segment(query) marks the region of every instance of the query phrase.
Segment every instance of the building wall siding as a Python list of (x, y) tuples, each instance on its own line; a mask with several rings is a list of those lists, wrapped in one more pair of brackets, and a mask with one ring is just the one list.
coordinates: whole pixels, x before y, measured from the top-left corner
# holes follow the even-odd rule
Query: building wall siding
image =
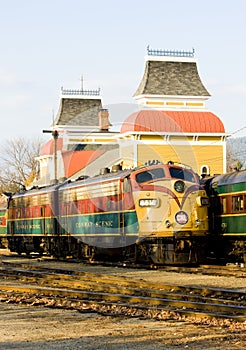
[(223, 146), (221, 145), (202, 146), (198, 145), (196, 146), (192, 146), (187, 143), (183, 145), (154, 145), (138, 144), (138, 166), (142, 166), (147, 162), (153, 160), (158, 160), (165, 163), (169, 161), (173, 161), (187, 165), (193, 168), (193, 170), (200, 174), (201, 167), (205, 165), (209, 167), (211, 175), (215, 174), (219, 174), (223, 173)]

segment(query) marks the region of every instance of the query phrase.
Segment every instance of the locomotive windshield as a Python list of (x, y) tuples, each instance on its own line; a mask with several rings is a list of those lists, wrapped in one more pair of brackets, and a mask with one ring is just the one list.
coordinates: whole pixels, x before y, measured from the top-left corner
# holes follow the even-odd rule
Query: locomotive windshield
[(136, 175), (136, 179), (137, 183), (141, 183), (146, 182), (153, 180), (160, 179), (165, 177), (165, 173), (163, 168), (157, 168), (150, 170), (141, 172)]
[(174, 168), (170, 167), (169, 169), (171, 177), (180, 179), (191, 182), (196, 182), (196, 179), (193, 173), (184, 169), (177, 168), (173, 167)]

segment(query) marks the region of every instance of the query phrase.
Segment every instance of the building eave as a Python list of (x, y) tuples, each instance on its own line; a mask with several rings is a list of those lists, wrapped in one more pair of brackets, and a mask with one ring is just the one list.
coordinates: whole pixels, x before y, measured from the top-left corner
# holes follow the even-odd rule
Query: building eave
[(145, 57), (145, 61), (158, 61), (175, 62), (189, 62), (196, 63), (197, 61), (198, 60), (194, 57), (187, 57), (169, 56), (162, 56), (146, 55)]
[(123, 138), (128, 136), (137, 135), (143, 135), (156, 136), (154, 135), (163, 136), (181, 136), (179, 137), (188, 136), (196, 136), (214, 137), (218, 136), (221, 137), (225, 137), (227, 138), (231, 136), (233, 134), (229, 133), (225, 132), (226, 133), (216, 133), (196, 132), (182, 132), (182, 134), (179, 132), (160, 132), (142, 131), (128, 131), (125, 133), (120, 134), (120, 138)]
[(167, 95), (149, 94), (142, 94), (138, 95), (135, 95), (134, 98), (135, 100), (146, 99), (163, 99), (161, 100), (176, 99), (193, 100), (206, 100), (210, 98), (210, 95), (200, 96), (182, 95)]

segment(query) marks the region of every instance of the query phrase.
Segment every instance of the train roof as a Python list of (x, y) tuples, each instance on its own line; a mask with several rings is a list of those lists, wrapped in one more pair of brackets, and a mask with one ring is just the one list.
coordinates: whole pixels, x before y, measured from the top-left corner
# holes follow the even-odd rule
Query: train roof
[(240, 171), (238, 172), (234, 172), (217, 176), (212, 180), (212, 185), (213, 187), (218, 186), (222, 186), (236, 184), (246, 182), (246, 171)]
[(88, 185), (106, 181), (116, 181), (126, 177), (133, 171), (131, 170), (122, 170), (118, 172), (112, 172), (104, 175), (100, 175), (92, 177), (82, 177), (74, 181), (67, 180), (61, 183), (56, 184), (44, 187), (38, 187), (40, 188), (35, 187), (26, 191), (21, 192), (13, 194), (12, 197), (14, 198), (26, 196), (32, 196), (44, 194), (52, 192), (58, 189), (67, 189), (67, 187), (71, 188), (83, 185)]
[(158, 163), (147, 165), (140, 167), (132, 169), (120, 170), (115, 172), (111, 172), (103, 175), (98, 175), (93, 177), (89, 177), (84, 179), (71, 182), (67, 181), (62, 184), (59, 189), (65, 189), (74, 187), (92, 185), (96, 183), (118, 181), (127, 177), (133, 173), (135, 172), (146, 171), (160, 167), (169, 168), (167, 169), (174, 168), (179, 168), (183, 170), (186, 170), (193, 173), (194, 175), (196, 175), (192, 169), (192, 168), (186, 166), (182, 164), (178, 164), (173, 162), (169, 162), (166, 164), (159, 162)]
[(126, 177), (130, 175), (132, 171), (133, 170), (120, 170), (122, 171), (108, 173), (103, 175), (99, 175), (92, 177), (84, 178), (76, 180), (71, 182), (67, 181), (62, 184), (61, 184), (59, 189), (65, 189), (68, 187), (72, 188), (70, 187), (84, 186), (93, 184), (97, 183), (106, 182), (117, 181)]
[(13, 198), (20, 197), (21, 197), (29, 195), (32, 196), (49, 193), (49, 192), (53, 192), (55, 190), (62, 185), (60, 184), (54, 184), (56, 185), (52, 185), (44, 187), (39, 188), (35, 187), (26, 191), (16, 193), (10, 196)]
[(57, 190), (61, 190), (65, 189), (91, 185), (98, 183), (105, 182), (118, 181), (127, 177), (134, 172), (138, 172), (142, 170), (144, 171), (152, 169), (158, 167), (176, 168), (185, 169), (195, 174), (193, 170), (189, 167), (182, 164), (176, 163), (170, 161), (166, 164), (160, 163), (150, 164), (142, 167), (131, 169), (122, 170), (114, 171), (104, 174), (97, 175), (93, 177), (81, 177), (76, 180), (72, 181), (71, 180), (67, 180), (63, 182), (44, 187), (35, 187), (26, 191), (25, 191), (11, 195), (14, 198), (25, 196), (32, 196), (44, 194), (52, 192)]

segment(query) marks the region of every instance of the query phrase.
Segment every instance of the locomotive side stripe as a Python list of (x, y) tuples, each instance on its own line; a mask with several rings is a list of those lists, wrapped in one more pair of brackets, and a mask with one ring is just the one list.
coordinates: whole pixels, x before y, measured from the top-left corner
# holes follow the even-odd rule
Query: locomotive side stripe
[[(137, 216), (135, 211), (130, 211), (122, 213), (118, 212), (102, 213), (94, 213), (86, 215), (71, 215), (59, 217), (57, 220), (61, 230), (58, 234), (66, 235), (73, 231), (75, 235), (83, 234), (100, 234), (106, 237), (111, 234), (115, 235), (119, 235), (123, 234), (127, 236), (133, 232), (138, 233), (138, 223)], [(8, 231), (11, 235), (11, 229), (14, 229), (15, 233), (14, 235), (25, 235), (25, 234), (34, 236), (41, 235), (54, 235), (54, 220), (48, 220), (45, 218), (37, 218), (33, 219), (28, 219), (8, 220)], [(123, 218), (124, 218), (122, 225), (119, 225), (118, 219), (119, 221), (120, 214), (124, 214)]]
[(236, 237), (241, 236), (246, 236), (246, 233), (223, 233), (220, 235), (225, 236), (238, 236)]
[(24, 221), (34, 220), (53, 219), (57, 217), (53, 216), (47, 216), (43, 217), (39, 216), (40, 217), (29, 217), (25, 218), (25, 217), (20, 218), (8, 219), (8, 222), (16, 222), (26, 220)]
[[(75, 232), (76, 233), (69, 233), (69, 235), (76, 237), (90, 237), (92, 236), (99, 237), (97, 236), (102, 237), (120, 237), (123, 236), (119, 233), (107, 233), (107, 235), (104, 234), (106, 233), (99, 233), (95, 232), (89, 233), (79, 233), (79, 234)], [(138, 237), (138, 233), (134, 232), (130, 233), (127, 233), (127, 237), (129, 236), (134, 237)]]
[[(81, 234), (75, 233), (68, 233), (60, 234), (59, 237), (71, 236), (76, 237), (106, 237), (104, 238), (116, 237), (120, 238), (124, 236), (129, 237), (136, 237), (136, 239), (139, 238), (138, 233), (135, 232), (131, 233), (127, 233), (127, 235), (118, 233), (107, 233), (107, 235), (104, 234), (106, 233), (101, 233), (93, 232), (91, 233), (86, 233), (88, 234), (82, 233)], [(50, 237), (56, 236), (57, 235), (53, 233), (51, 234), (45, 235), (42, 233), (38, 234), (34, 234), (30, 232), (26, 232), (24, 233), (16, 233), (15, 232), (14, 237), (22, 237), (27, 235), (29, 237), (41, 237), (45, 236)], [(13, 237), (14, 236), (10, 234), (10, 232), (3, 237)]]
[(220, 214), (220, 217), (225, 217), (223, 218), (230, 217), (228, 218), (232, 217), (231, 218), (244, 216), (245, 218), (246, 214), (245, 211), (241, 211), (241, 212), (234, 213), (224, 214)]
[[(218, 193), (217, 196), (219, 197), (223, 197), (221, 196), (226, 197), (224, 196), (238, 195), (245, 194), (246, 191), (240, 191), (236, 192), (230, 192)], [(217, 197), (214, 195), (210, 196), (213, 197)]]
[(246, 234), (246, 229), (245, 222), (246, 214), (244, 213), (239, 213), (237, 214), (225, 215), (221, 217), (221, 234), (224, 235), (229, 235), (233, 234), (238, 236)]
[(176, 202), (179, 207), (180, 207), (180, 202), (178, 198), (175, 193), (168, 188), (163, 186), (148, 185), (144, 185), (140, 187), (144, 191), (148, 191), (163, 192), (170, 195)]
[(120, 213), (125, 214), (137, 211), (134, 209), (131, 210), (127, 210), (123, 211), (122, 210), (108, 211), (96, 212), (86, 213), (68, 214), (64, 214), (57, 217), (58, 216), (44, 216), (46, 217), (40, 216), (36, 217), (32, 217), (24, 218), (26, 217), (20, 218), (8, 219), (8, 222), (22, 221), (24, 220), (28, 221), (29, 220), (36, 220), (51, 219), (63, 217), (69, 217), (84, 216), (88, 216), (102, 214), (109, 214), (114, 213), (112, 214)]
[(186, 200), (190, 193), (201, 190), (200, 186), (198, 185), (193, 185), (187, 189), (185, 193), (184, 193), (182, 198), (182, 202), (180, 204), (180, 201), (176, 194), (171, 190), (169, 188), (162, 186), (148, 185), (144, 185), (140, 188), (145, 191), (157, 191), (166, 193), (170, 195), (176, 202), (180, 209), (182, 209), (184, 205)]
[(232, 194), (236, 193), (245, 192), (246, 190), (246, 183), (236, 183), (238, 184), (223, 185), (219, 185), (214, 188), (220, 194), (224, 194), (228, 193)]
[(198, 185), (194, 185), (190, 187), (189, 187), (184, 194), (182, 200), (181, 204), (180, 209), (182, 209), (188, 196), (189, 195), (193, 192), (195, 192), (196, 190), (196, 192), (200, 190), (200, 187)]

